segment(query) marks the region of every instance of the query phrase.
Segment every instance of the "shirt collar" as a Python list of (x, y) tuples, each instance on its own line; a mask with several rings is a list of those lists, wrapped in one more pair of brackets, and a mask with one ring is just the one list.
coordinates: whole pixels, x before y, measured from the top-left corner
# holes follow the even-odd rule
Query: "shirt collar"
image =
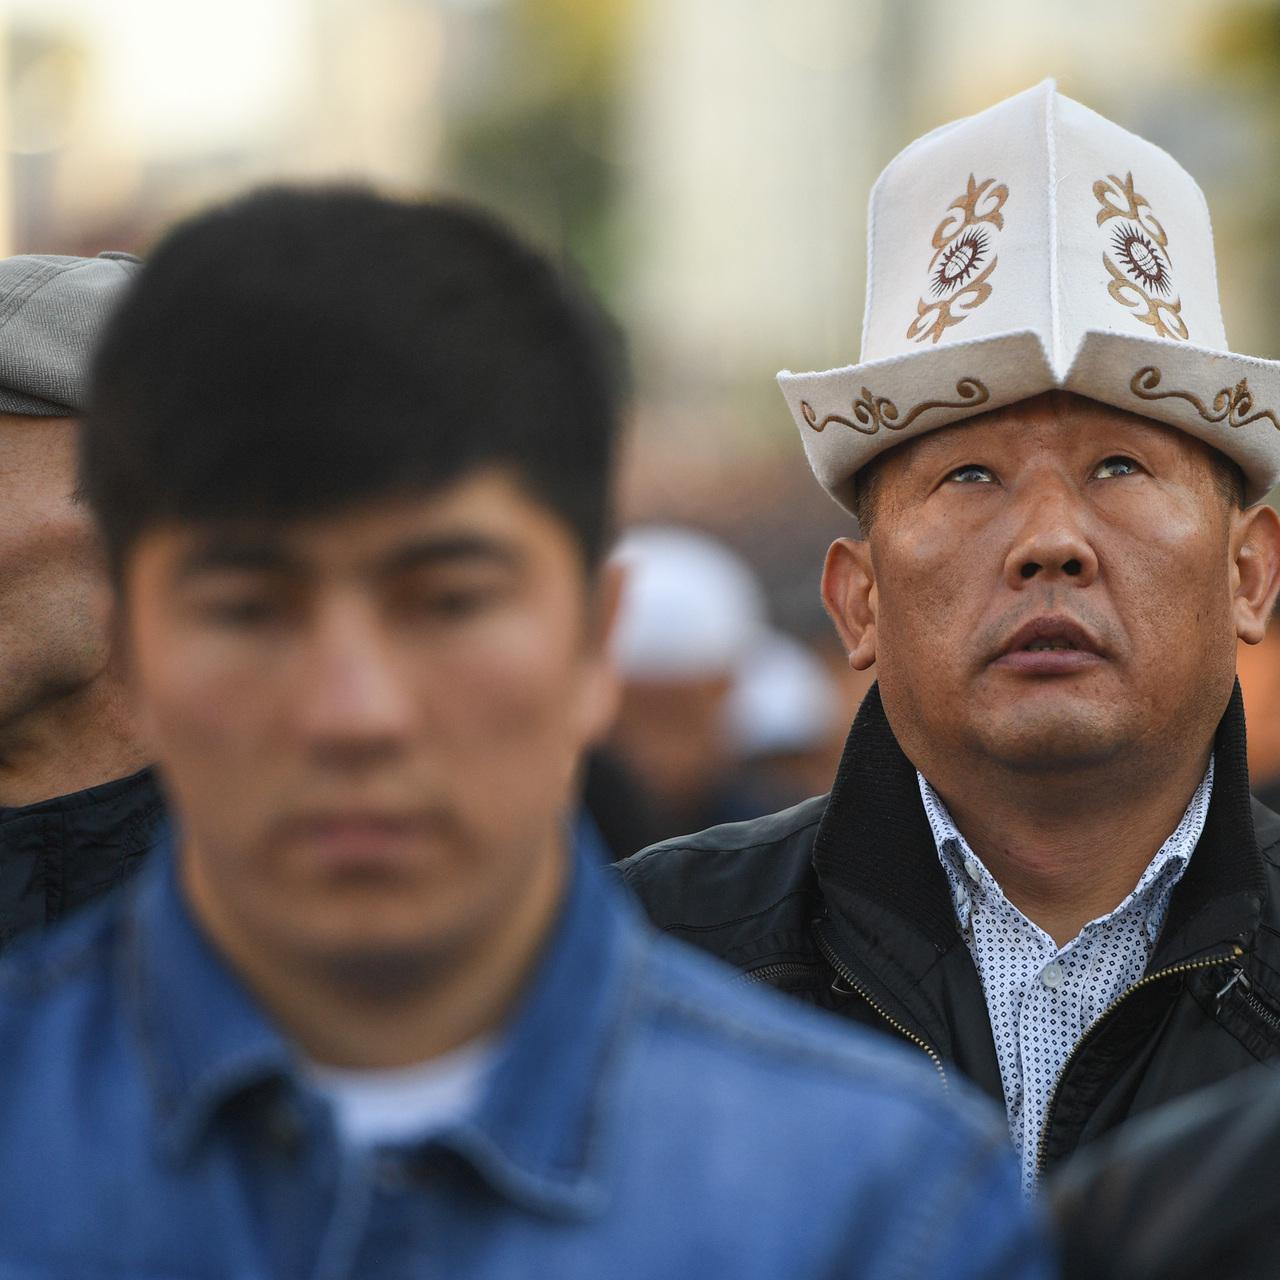
[[(574, 1217), (592, 1216), (604, 1208), (603, 1151), (598, 1141), (612, 1062), (633, 983), (629, 973), (640, 961), (646, 935), (619, 891), (604, 881), (600, 853), (579, 836), (562, 907), (511, 1024), (500, 1036), (495, 1064), (474, 1116), (438, 1140), (461, 1155), (499, 1192), (537, 1212)], [(300, 1078), (299, 1060), (191, 916), (178, 881), (176, 855), (168, 841), (143, 870), (127, 913), (122, 946), (126, 998), (147, 1059), (161, 1147), (174, 1159), (191, 1159), (226, 1105), (267, 1083)]]
[[(1148, 937), (1154, 943), (1164, 912), (1149, 910), (1157, 902), (1164, 905), (1183, 874), (1203, 832), (1213, 791), (1214, 761), (1211, 755), (1205, 772), (1179, 822), (1145, 868), (1134, 889), (1103, 921), (1135, 908), (1145, 908)], [(957, 828), (942, 798), (921, 773), (916, 772), (920, 795), (939, 858), (946, 874), (959, 926), (962, 931), (969, 929), (975, 904), (1003, 899), (1003, 890)]]

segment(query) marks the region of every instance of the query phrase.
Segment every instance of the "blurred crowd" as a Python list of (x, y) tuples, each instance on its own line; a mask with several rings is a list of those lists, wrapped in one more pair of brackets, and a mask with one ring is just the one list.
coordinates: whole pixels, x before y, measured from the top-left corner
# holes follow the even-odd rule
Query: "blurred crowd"
[(616, 857), (622, 857), (668, 836), (772, 812), (823, 792), (830, 786), (852, 715), (874, 676), (851, 671), (834, 641), (820, 645), (772, 626), (764, 587), (744, 557), (708, 533), (674, 526), (640, 526), (625, 532), (613, 555), (626, 575), (614, 651), (624, 688), (615, 726), (606, 746), (592, 754), (586, 778), (586, 805)]

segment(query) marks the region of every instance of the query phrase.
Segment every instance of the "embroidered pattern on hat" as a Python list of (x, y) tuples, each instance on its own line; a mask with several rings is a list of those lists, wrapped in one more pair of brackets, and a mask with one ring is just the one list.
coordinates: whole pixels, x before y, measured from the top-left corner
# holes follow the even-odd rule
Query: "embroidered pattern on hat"
[(1211, 409), (1194, 393), (1183, 390), (1156, 391), (1164, 375), (1158, 367), (1146, 366), (1135, 373), (1130, 383), (1130, 390), (1138, 398), (1149, 401), (1173, 398), (1181, 399), (1191, 404), (1203, 420), (1213, 423), (1226, 422), (1230, 427), (1241, 428), (1266, 417), (1276, 429), (1280, 429), (1280, 423), (1275, 412), (1269, 409), (1254, 411), (1254, 399), (1246, 379), (1241, 379), (1235, 386), (1221, 389), (1214, 395)]
[(1109, 294), (1143, 323), (1152, 326), (1158, 336), (1186, 340), (1190, 332), (1181, 314), (1181, 299), (1172, 296), (1173, 286), (1172, 266), (1168, 250), (1168, 236), (1145, 197), (1136, 191), (1132, 172), (1127, 172), (1123, 180), (1114, 174), (1093, 183), (1093, 193), (1100, 206), (1096, 222), (1100, 228), (1115, 219), (1121, 219), (1119, 225), (1110, 228), (1109, 252), (1104, 248), (1103, 263), (1111, 279), (1108, 285)]
[(986, 385), (976, 378), (964, 377), (956, 382), (956, 394), (961, 398), (957, 401), (929, 400), (916, 404), (901, 418), (896, 404), (889, 398), (875, 395), (867, 388), (863, 386), (859, 399), (852, 403), (852, 419), (836, 414), (829, 414), (819, 420), (815, 411), (807, 401), (801, 401), (800, 407), (805, 420), (815, 432), (820, 433), (831, 423), (837, 423), (866, 435), (874, 435), (882, 428), (893, 431), (904, 430), (923, 414), (931, 410), (943, 408), (975, 408), (990, 399), (990, 393)]
[(992, 236), (986, 226), (1001, 230), (1005, 224), (1002, 211), (1010, 193), (1007, 186), (990, 177), (979, 183), (971, 172), (965, 193), (952, 202), (935, 230), (931, 242), (934, 251), (928, 265), (930, 301), (921, 295), (917, 303), (917, 314), (907, 328), (906, 338), (922, 343), (927, 337), (936, 344), (946, 329), (965, 320), (965, 314), (982, 305), (993, 293), (989, 279), (999, 260), (992, 254)]

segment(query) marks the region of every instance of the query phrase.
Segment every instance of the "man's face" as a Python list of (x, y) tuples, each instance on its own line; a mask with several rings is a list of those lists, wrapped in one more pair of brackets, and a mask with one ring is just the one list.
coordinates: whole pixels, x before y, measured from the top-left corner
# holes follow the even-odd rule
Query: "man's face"
[(183, 874), (198, 913), (222, 932), (266, 952), (325, 967), (397, 964), (415, 970), (462, 952), (515, 909), (530, 885), (563, 855), (563, 831), (580, 751), (604, 729), (614, 687), (603, 655), (609, 603), (592, 589), (568, 528), (501, 474), (482, 472), (437, 495), (372, 504), (327, 518), (287, 525), (159, 528), (144, 535), (127, 558), (125, 600), (133, 678), (183, 830)]
[(0, 726), (15, 722), (52, 700), (80, 689), (102, 671), (107, 659), (107, 586), (92, 520), (86, 508), (73, 498), (76, 485), (76, 427), (73, 420), (0, 414)]
[(868, 638), (888, 716), (909, 757), (922, 769), (965, 752), (1009, 769), (1033, 771), (1093, 767), (1136, 750), (1154, 758), (1181, 734), (1205, 743), (1224, 708), (1232, 685), (1239, 610), (1236, 554), (1247, 516), (1232, 509), (1215, 477), (1209, 449), (1182, 433), (1074, 396), (1050, 394), (922, 437), (887, 454), (875, 479), (875, 518), (869, 538)]

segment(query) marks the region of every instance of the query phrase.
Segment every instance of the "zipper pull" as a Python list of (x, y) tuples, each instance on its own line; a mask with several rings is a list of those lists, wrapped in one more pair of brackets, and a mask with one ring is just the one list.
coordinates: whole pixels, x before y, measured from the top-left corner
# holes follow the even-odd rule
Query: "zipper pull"
[(1243, 967), (1239, 966), (1225, 985), (1216, 993), (1215, 1002), (1215, 1012), (1220, 1008), (1223, 1000), (1233, 987), (1239, 984), (1246, 991), (1251, 990), (1251, 984), (1245, 974)]

